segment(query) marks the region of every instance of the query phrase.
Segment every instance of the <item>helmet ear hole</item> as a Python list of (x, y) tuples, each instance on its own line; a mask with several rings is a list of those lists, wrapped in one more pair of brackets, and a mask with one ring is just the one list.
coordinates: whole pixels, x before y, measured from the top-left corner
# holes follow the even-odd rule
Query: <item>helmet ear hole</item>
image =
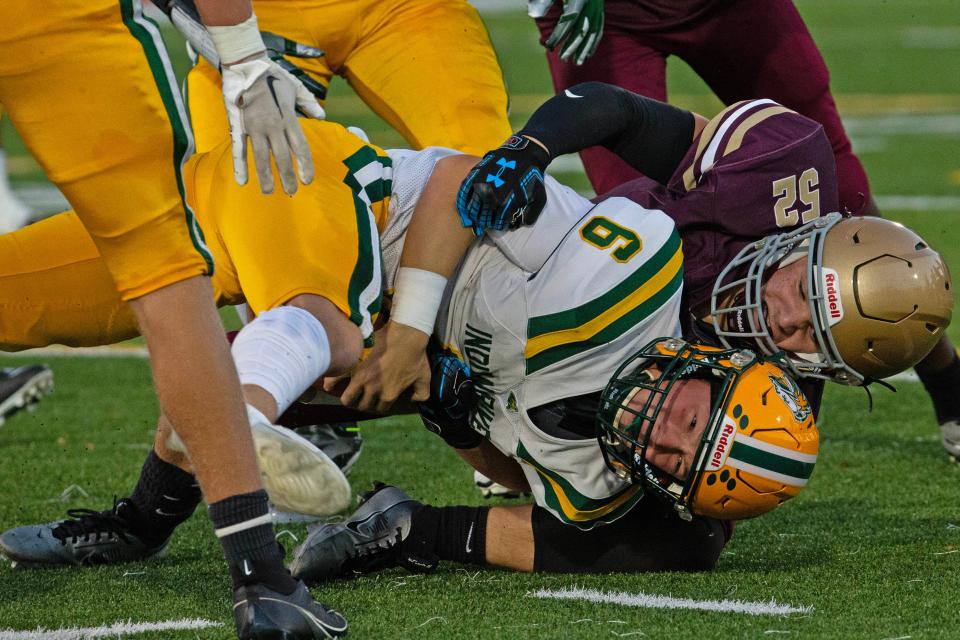
[(926, 323), (925, 326), (928, 331), (932, 334), (936, 334), (940, 328), (936, 325), (931, 323)]

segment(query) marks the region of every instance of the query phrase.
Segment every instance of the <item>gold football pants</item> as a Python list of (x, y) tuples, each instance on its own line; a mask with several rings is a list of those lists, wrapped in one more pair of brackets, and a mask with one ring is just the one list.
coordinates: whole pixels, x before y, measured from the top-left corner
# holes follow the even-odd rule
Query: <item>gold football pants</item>
[[(229, 141), (190, 160), (184, 173), (189, 200), (193, 204), (208, 235), (218, 266), (212, 280), (218, 305), (246, 302), (256, 314), (279, 305), (302, 293), (322, 296), (334, 304), (359, 327), (365, 339), (371, 339), (373, 318), (379, 309), (382, 279), (378, 230), (385, 226), (390, 190), (390, 160), (382, 150), (366, 144), (334, 123), (312, 121), (304, 123), (305, 133), (316, 158), (316, 178), (310, 185), (302, 186), (295, 197), (263, 195), (254, 184), (241, 187), (234, 182)], [(89, 346), (115, 343), (138, 334), (135, 319), (116, 291), (104, 260), (78, 216), (71, 210), (0, 237), (0, 350), (10, 351), (53, 344)]]
[[(403, 136), (412, 149), (438, 145), (480, 155), (500, 145), (512, 133), (507, 116), (507, 96), (499, 64), (485, 28), (476, 10), (464, 0), (253, 0), (260, 28), (324, 50), (326, 56), (312, 60), (290, 59), (326, 87), (334, 74), (343, 76), (368, 106)], [(209, 149), (229, 133), (217, 73), (203, 61), (188, 77), (190, 108), (199, 151)]]
[(61, 0), (40, 4), (23, 0), (2, 0), (0, 10), (0, 102), (34, 157), (76, 210), (124, 299), (131, 299), (212, 269), (212, 261), (199, 229), (182, 200), (181, 168), (192, 149), (192, 138), (166, 53), (155, 25), (143, 17), (137, 0)]

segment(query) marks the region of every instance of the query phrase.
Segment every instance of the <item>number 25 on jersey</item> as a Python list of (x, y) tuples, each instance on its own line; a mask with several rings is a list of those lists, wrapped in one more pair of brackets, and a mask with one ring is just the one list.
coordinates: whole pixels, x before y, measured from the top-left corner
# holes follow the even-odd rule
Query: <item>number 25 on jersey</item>
[[(774, 204), (774, 211), (777, 227), (791, 227), (800, 223), (804, 224), (820, 217), (819, 174), (815, 168), (809, 168), (798, 176), (794, 175), (787, 176), (773, 181), (772, 185), (773, 195), (776, 200)], [(801, 213), (801, 207), (795, 206), (799, 195), (800, 202), (807, 207)]]

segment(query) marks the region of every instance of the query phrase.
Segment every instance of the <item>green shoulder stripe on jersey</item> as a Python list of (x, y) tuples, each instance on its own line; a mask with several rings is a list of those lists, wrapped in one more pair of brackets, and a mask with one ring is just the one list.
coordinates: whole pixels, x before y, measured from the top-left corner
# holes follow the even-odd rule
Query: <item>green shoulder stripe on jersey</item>
[(543, 481), (545, 503), (562, 518), (564, 522), (585, 530), (603, 523), (610, 523), (627, 513), (644, 495), (639, 485), (628, 485), (618, 492), (604, 499), (592, 499), (578, 492), (566, 479), (537, 462), (521, 443), (517, 444), (517, 454), (523, 462), (534, 468)]
[(369, 146), (363, 146), (342, 162), (348, 169), (348, 176), (343, 180), (352, 187), (358, 195), (365, 197), (368, 203), (372, 204), (380, 201), (390, 196), (392, 189), (392, 180), (384, 177), (384, 168), (392, 168), (392, 160), (386, 155), (378, 155), (376, 150)]
[(382, 262), (380, 255), (380, 247), (373, 214), (370, 208), (372, 203), (380, 201), (389, 196), (392, 188), (391, 180), (384, 178), (384, 168), (392, 166), (390, 158), (378, 155), (372, 147), (364, 146), (342, 161), (348, 170), (342, 181), (353, 191), (358, 238), (358, 258), (353, 270), (348, 287), (348, 301), (351, 321), (361, 328), (365, 346), (369, 347), (373, 345), (372, 317), (379, 312), (382, 298), (382, 284), (379, 266)]
[(527, 329), (527, 343), (525, 349), (526, 373), (530, 374), (576, 354), (616, 339), (656, 311), (680, 290), (684, 276), (680, 236), (674, 231), (661, 248), (635, 271), (620, 283), (602, 295), (575, 308), (547, 315), (529, 318)]
[(177, 88), (177, 83), (167, 52), (156, 23), (143, 14), (140, 0), (120, 0), (121, 17), (126, 27), (142, 46), (172, 128), (174, 147), (174, 172), (192, 243), (205, 262), (208, 275), (212, 275), (214, 271), (214, 262), (212, 254), (206, 244), (203, 232), (193, 212), (187, 203), (182, 172), (184, 164), (194, 151), (194, 140), (186, 111)]

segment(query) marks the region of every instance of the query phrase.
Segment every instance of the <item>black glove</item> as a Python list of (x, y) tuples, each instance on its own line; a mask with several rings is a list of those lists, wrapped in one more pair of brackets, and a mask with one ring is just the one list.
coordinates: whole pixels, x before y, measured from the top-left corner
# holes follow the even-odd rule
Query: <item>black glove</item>
[(486, 154), (462, 183), (458, 193), (456, 204), (462, 223), (465, 227), (471, 227), (478, 237), (488, 228), (497, 230), (512, 229), (535, 222), (546, 203), (544, 172), (551, 159), (549, 153), (538, 144), (520, 135), (514, 135), (499, 148)]
[(459, 449), (469, 449), (478, 447), (484, 437), (470, 427), (470, 418), (476, 402), (469, 366), (451, 353), (438, 347), (432, 341), (426, 350), (431, 369), (431, 392), (428, 400), (419, 404), (419, 411), (426, 428), (435, 433), (445, 440), (451, 447)]

